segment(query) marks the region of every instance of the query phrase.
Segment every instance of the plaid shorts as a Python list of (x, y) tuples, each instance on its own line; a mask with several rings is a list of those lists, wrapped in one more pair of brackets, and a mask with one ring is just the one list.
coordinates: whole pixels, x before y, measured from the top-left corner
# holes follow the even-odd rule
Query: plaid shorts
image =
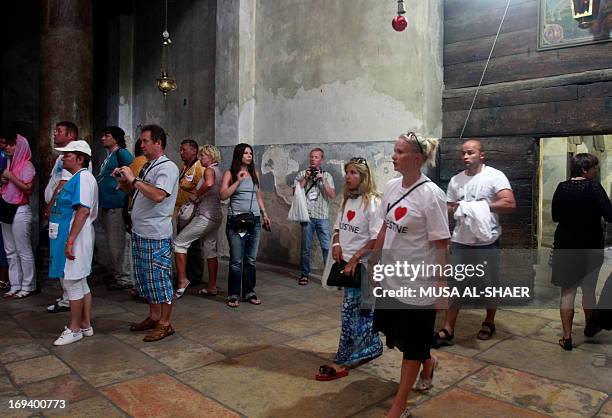
[(147, 299), (150, 304), (156, 304), (169, 303), (173, 300), (174, 294), (172, 283), (172, 241), (170, 238), (161, 240), (147, 239), (132, 233), (132, 253), (137, 290), (140, 296)]

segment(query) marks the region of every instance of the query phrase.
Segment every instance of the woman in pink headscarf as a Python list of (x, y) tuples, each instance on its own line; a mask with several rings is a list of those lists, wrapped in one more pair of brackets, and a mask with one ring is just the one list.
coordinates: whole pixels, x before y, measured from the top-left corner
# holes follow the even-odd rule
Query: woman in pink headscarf
[(34, 187), (35, 169), (31, 161), (32, 156), (28, 142), (24, 137), (18, 134), (0, 135), (6, 139), (5, 153), (9, 160), (8, 165), (0, 177), (0, 188), (2, 211), (0, 221), (4, 242), (4, 246), (9, 264), (9, 277), (11, 288), (3, 297), (20, 299), (29, 296), (35, 289), (35, 265), (31, 241), (32, 210), (29, 205), (29, 197), (32, 193)]

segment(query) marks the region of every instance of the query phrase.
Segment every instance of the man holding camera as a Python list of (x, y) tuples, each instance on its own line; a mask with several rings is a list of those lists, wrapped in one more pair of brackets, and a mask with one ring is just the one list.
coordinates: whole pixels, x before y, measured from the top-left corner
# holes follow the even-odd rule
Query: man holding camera
[(97, 179), (99, 194), (99, 219), (106, 235), (106, 239), (100, 244), (105, 246), (105, 251), (108, 255), (108, 265), (114, 277), (113, 283), (107, 286), (107, 290), (118, 290), (129, 289), (133, 287), (132, 279), (125, 262), (125, 256), (126, 230), (122, 212), (126, 197), (125, 193), (118, 187), (118, 179), (113, 173), (116, 168), (131, 165), (134, 156), (126, 149), (125, 133), (121, 128), (114, 126), (103, 128), (101, 142), (107, 153), (106, 157), (101, 166)]
[(309, 168), (297, 174), (294, 184), (294, 189), (298, 185), (304, 189), (307, 200), (307, 205), (310, 222), (305, 222), (301, 224), (302, 239), (301, 244), (300, 278), (298, 282), (301, 285), (307, 285), (309, 281), (310, 265), (310, 256), (312, 243), (315, 231), (318, 237), (322, 251), (324, 264), (328, 255), (331, 236), (329, 221), (329, 203), (336, 195), (333, 179), (330, 173), (322, 170), (321, 165), (324, 160), (324, 151), (320, 148), (315, 148), (310, 151)]
[(135, 283), (140, 297), (146, 298), (149, 304), (149, 314), (142, 322), (130, 325), (130, 332), (153, 330), (142, 339), (146, 342), (158, 341), (174, 333), (170, 321), (173, 301), (175, 297), (172, 282), (172, 215), (177, 196), (179, 171), (175, 163), (168, 159), (165, 153), (167, 138), (165, 131), (158, 125), (147, 125), (142, 128), (140, 136), (142, 152), (148, 161), (137, 176), (126, 166), (115, 169), (114, 174), (120, 174), (118, 181), (123, 191), (132, 196), (131, 210), (132, 230), (132, 259), (134, 266)]

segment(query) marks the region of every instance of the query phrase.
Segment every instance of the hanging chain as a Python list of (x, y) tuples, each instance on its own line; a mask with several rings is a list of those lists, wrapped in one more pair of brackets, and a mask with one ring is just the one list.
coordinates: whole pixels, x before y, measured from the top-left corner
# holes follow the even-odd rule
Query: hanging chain
[(474, 94), (474, 96), (469, 110), (460, 135), (460, 139), (463, 139), (463, 135), (472, 112), (475, 101), (482, 83), (490, 61), (504, 22), (506, 17), (507, 13), (511, 0), (508, 0), (506, 6), (505, 10), (503, 15), (498, 29), (493, 43), (490, 51), (484, 68), (478, 85)]

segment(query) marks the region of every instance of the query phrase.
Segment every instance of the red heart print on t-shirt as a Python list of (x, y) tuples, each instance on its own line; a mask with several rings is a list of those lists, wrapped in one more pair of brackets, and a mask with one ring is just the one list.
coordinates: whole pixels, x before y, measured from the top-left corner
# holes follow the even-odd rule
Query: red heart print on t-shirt
[(394, 213), (396, 220), (398, 220), (405, 216), (408, 210), (406, 207), (401, 206), (396, 208)]
[(349, 210), (347, 213), (347, 218), (349, 222), (352, 221), (356, 214), (356, 212), (352, 210)]

